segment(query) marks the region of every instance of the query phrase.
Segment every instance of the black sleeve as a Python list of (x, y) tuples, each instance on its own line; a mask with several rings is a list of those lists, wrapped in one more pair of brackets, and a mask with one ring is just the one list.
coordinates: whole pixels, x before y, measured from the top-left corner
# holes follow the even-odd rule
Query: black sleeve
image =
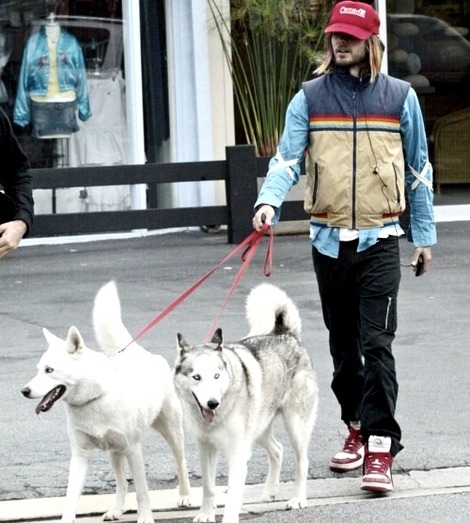
[(26, 237), (31, 229), (34, 213), (34, 203), (32, 193), (32, 178), (29, 172), (29, 162), (27, 157), (15, 136), (10, 122), (6, 114), (0, 106), (0, 155), (3, 164), (0, 170), (0, 182), (6, 193), (15, 203), (15, 219), (19, 219), (25, 222), (28, 229), (25, 235)]

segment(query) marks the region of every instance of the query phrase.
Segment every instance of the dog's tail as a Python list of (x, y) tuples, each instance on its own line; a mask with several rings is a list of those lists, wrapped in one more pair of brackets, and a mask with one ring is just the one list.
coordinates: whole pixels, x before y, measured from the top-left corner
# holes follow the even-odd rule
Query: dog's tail
[(94, 300), (93, 315), (93, 323), (96, 339), (101, 349), (108, 355), (113, 355), (127, 346), (133, 338), (124, 325), (121, 318), (121, 307), (116, 285), (114, 281), (110, 281), (99, 290)]
[(249, 336), (273, 334), (279, 334), (290, 333), (300, 337), (301, 331), (301, 320), (297, 307), (282, 289), (272, 284), (263, 283), (254, 288), (247, 297), (246, 306), (246, 315), (250, 330)]

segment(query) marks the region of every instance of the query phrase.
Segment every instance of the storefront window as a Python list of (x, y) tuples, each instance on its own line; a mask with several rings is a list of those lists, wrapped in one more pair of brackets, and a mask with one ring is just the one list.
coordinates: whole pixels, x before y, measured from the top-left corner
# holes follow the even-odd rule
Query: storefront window
[[(72, 167), (125, 164), (129, 162), (129, 142), (127, 135), (122, 9), (121, 0), (28, 0), (21, 2), (0, 2), (0, 102), (12, 120), (16, 133), (28, 156), (33, 168)], [(58, 212), (125, 209), (130, 207), (130, 187), (84, 188), (60, 190), (53, 200), (61, 207)], [(35, 194), (36, 212), (50, 212), (50, 190)]]
[(387, 4), (388, 56), (389, 74), (408, 80), (418, 93), (422, 105), (430, 147), (431, 159), (435, 169), (436, 193), (436, 203), (470, 203), (470, 172), (467, 167), (469, 158), (470, 124), (470, 43), (469, 39), (470, 15), (467, 2), (424, 0), (396, 0)]

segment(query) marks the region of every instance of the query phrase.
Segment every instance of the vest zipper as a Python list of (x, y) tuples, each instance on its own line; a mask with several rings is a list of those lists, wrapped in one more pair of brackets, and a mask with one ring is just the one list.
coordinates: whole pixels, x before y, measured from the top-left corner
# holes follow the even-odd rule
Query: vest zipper
[(356, 96), (356, 92), (357, 91), (353, 90), (353, 129), (353, 155), (352, 162), (353, 160), (352, 171), (352, 225), (351, 229), (356, 229), (356, 175), (357, 153), (357, 117)]

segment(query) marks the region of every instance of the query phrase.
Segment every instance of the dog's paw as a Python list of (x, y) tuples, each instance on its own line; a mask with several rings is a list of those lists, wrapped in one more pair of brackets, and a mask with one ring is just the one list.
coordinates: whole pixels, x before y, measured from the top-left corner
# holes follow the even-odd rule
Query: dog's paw
[(114, 521), (119, 520), (122, 515), (122, 511), (121, 510), (117, 510), (111, 509), (102, 516), (102, 520), (105, 521)]
[(137, 522), (138, 523), (154, 523), (154, 520), (152, 514), (150, 513), (151, 514), (139, 515)]
[(193, 520), (193, 523), (215, 523), (216, 519), (215, 518), (215, 512), (208, 513), (204, 512), (205, 513), (200, 512)]
[(272, 502), (276, 500), (279, 490), (279, 481), (277, 480), (270, 480), (268, 479), (265, 484), (264, 486), (262, 498), (264, 502)]
[(270, 486), (265, 486), (264, 491), (263, 489), (262, 500), (265, 502), (272, 502), (276, 500), (278, 492), (278, 490), (277, 486), (272, 487)]
[(262, 500), (264, 502), (274, 502), (276, 499), (276, 494), (274, 493), (265, 491), (264, 493), (263, 491)]
[(179, 496), (179, 498), (177, 504), (178, 507), (187, 507), (191, 506), (190, 496)]
[(222, 523), (239, 523), (239, 515), (237, 514), (224, 514), (222, 521)]
[(306, 505), (306, 500), (298, 497), (292, 497), (286, 504), (285, 509), (288, 510), (300, 509), (305, 507)]

